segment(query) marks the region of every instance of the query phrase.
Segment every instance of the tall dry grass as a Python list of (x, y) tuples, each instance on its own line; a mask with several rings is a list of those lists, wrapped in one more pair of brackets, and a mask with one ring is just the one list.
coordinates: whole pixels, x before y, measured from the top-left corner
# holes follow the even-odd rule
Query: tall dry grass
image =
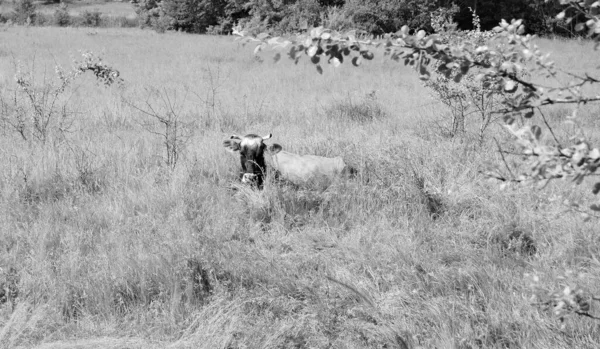
[[(345, 66), (318, 74), (305, 62), (255, 62), (250, 50), (226, 38), (133, 30), (99, 29), (95, 36), (76, 28), (9, 28), (1, 32), (0, 69), (3, 95), (16, 87), (12, 78), (17, 60), (42, 83), (44, 74), (51, 78), (55, 62), (67, 66), (79, 49), (92, 50), (122, 72), (124, 87), (100, 87), (90, 75), (80, 78), (66, 93), (76, 117), (71, 131), (43, 145), (22, 140), (3, 123), (0, 151), (0, 248), (0, 281), (16, 280), (18, 299), (0, 306), (0, 347), (89, 348), (95, 347), (250, 348), (379, 348), (383, 347), (470, 348), (596, 348), (600, 343), (599, 323), (585, 318), (566, 318), (564, 323), (531, 304), (528, 274), (539, 274), (543, 286), (555, 290), (565, 269), (580, 272), (579, 284), (594, 292), (600, 285), (597, 222), (585, 222), (562, 205), (562, 199), (588, 197), (592, 194), (558, 181), (541, 191), (524, 187), (502, 189), (479, 174), (487, 162), (500, 162), (492, 142), (480, 144), (477, 137), (445, 138), (439, 125), (449, 121), (447, 111), (428, 94), (412, 71), (396, 63), (376, 60), (359, 68)], [(356, 180), (342, 180), (323, 191), (300, 190), (270, 182), (262, 193), (236, 186), (239, 159), (224, 150), (221, 143), (229, 134), (270, 133), (283, 148), (294, 152), (343, 157), (360, 171)], [(178, 114), (190, 135), (173, 170), (167, 165), (160, 126), (131, 105), (162, 108), (159, 100), (147, 100), (149, 86), (178, 95)], [(543, 41), (544, 46), (554, 50), (558, 61), (576, 69), (591, 70), (595, 62), (568, 56), (574, 49), (593, 52), (589, 44)], [(583, 118), (588, 133), (598, 136), (594, 107)], [(532, 239), (535, 250), (509, 238), (518, 230)], [(508, 139), (500, 127), (492, 127), (489, 136)], [(555, 109), (551, 119), (557, 126), (563, 111)], [(560, 126), (563, 138), (577, 130)]]

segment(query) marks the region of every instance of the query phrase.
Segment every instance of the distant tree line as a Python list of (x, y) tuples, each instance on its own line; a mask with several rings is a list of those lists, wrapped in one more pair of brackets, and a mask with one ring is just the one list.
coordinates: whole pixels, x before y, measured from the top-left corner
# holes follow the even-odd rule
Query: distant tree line
[(563, 8), (559, 0), (131, 0), (144, 25), (152, 27), (159, 31), (170, 30), (180, 30), (185, 32), (222, 34), (229, 33), (233, 25), (239, 22), (254, 28), (258, 31), (285, 32), (297, 31), (308, 26), (324, 26), (335, 30), (360, 29), (374, 35), (398, 31), (403, 25), (432, 32), (430, 15), (438, 8), (456, 8), (454, 19), (460, 29), (472, 29), (472, 13), (469, 7), (479, 15), (482, 29), (487, 30), (491, 29), (503, 19), (522, 18), (528, 31), (538, 34), (551, 34), (570, 35), (574, 30), (569, 26), (574, 25), (554, 18)]
[[(9, 24), (39, 26), (57, 26), (66, 27), (70, 26), (81, 27), (138, 27), (138, 18), (133, 18), (123, 15), (104, 15), (97, 9), (88, 9), (74, 13), (71, 12), (67, 1), (48, 0), (44, 2), (40, 2), (35, 0), (8, 0), (3, 2), (5, 6), (4, 11), (0, 11), (0, 24)], [(54, 6), (54, 12), (50, 12), (43, 6), (60, 2), (58, 7)], [(7, 5), (12, 4), (12, 10)]]

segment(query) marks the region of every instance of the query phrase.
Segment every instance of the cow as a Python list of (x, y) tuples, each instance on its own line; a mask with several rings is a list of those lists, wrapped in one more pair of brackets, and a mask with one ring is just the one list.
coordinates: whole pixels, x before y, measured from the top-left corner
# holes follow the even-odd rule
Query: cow
[(241, 175), (242, 183), (254, 184), (259, 188), (263, 188), (264, 178), (268, 172), (266, 168), (270, 167), (278, 177), (287, 180), (296, 185), (303, 186), (314, 184), (327, 184), (338, 175), (346, 173), (354, 175), (355, 170), (345, 164), (341, 157), (330, 158), (313, 155), (300, 155), (284, 151), (281, 145), (277, 144), (267, 145), (263, 142), (271, 138), (272, 134), (263, 137), (253, 134), (249, 134), (243, 137), (233, 135), (222, 143), (230, 152), (239, 152), (242, 170)]

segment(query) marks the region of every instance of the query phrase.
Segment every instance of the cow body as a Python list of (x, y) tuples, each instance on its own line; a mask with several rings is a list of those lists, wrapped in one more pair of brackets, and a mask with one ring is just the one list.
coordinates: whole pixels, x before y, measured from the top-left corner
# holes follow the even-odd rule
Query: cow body
[(342, 173), (346, 165), (341, 157), (330, 158), (312, 155), (300, 155), (284, 151), (279, 152), (272, 154), (269, 163), (271, 163), (274, 170), (282, 177), (297, 185), (318, 184), (326, 184)]
[(299, 186), (314, 185), (328, 185), (339, 175), (346, 172), (353, 173), (353, 169), (348, 168), (341, 157), (330, 158), (313, 155), (300, 155), (284, 151), (279, 144), (266, 146), (263, 141), (269, 139), (272, 134), (262, 137), (252, 134), (243, 137), (233, 136), (224, 142), (224, 146), (229, 150), (234, 152), (239, 151), (242, 169), (241, 178), (243, 183), (252, 183), (262, 188), (264, 177), (268, 172), (266, 168), (270, 167), (270, 172), (275, 172), (278, 176)]

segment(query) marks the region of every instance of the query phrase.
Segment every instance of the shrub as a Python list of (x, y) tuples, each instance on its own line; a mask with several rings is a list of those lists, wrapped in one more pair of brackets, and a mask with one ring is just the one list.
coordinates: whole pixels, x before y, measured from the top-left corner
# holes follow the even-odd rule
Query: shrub
[(408, 25), (410, 28), (431, 30), (430, 21), (430, 13), (435, 9), (441, 6), (437, 0), (408, 0), (404, 1), (388, 0), (379, 1), (371, 0), (367, 1), (357, 0), (347, 0), (343, 8), (355, 25), (355, 29), (361, 29), (373, 34), (379, 35), (398, 31), (404, 25)]
[(35, 14), (35, 19), (31, 24), (38, 26), (52, 25), (54, 22), (54, 14), (49, 14), (51, 13), (46, 14), (39, 12)]
[(322, 8), (316, 0), (298, 0), (298, 1), (281, 12), (283, 16), (275, 28), (282, 32), (292, 32), (305, 29), (307, 25), (319, 25), (320, 23)]
[(163, 33), (167, 30), (173, 28), (172, 23), (173, 19), (167, 16), (161, 16), (159, 17), (152, 17), (150, 22), (150, 26), (158, 33)]
[(227, 29), (230, 25), (230, 23), (224, 23), (216, 25), (211, 25), (206, 28), (206, 34), (213, 35), (223, 35), (228, 33), (228, 29)]
[(321, 12), (321, 22), (324, 27), (330, 28), (333, 30), (341, 31), (345, 31), (350, 30), (357, 27), (353, 20), (352, 16), (348, 12), (345, 8), (339, 7), (328, 7), (325, 11)]
[(13, 10), (15, 14), (14, 22), (21, 25), (34, 23), (37, 15), (37, 8), (33, 1), (34, 0), (17, 0), (14, 6)]
[(91, 11), (86, 10), (82, 12), (82, 24), (83, 26), (92, 27), (96, 27), (100, 26), (102, 20), (101, 16), (101, 12), (97, 9), (95, 9)]
[(11, 25), (15, 22), (15, 18), (16, 16), (14, 12), (10, 12), (6, 13), (0, 13), (0, 23), (5, 23), (9, 25)]
[(7, 125), (26, 142), (37, 142), (44, 144), (51, 140), (61, 140), (64, 135), (69, 132), (73, 124), (73, 112), (70, 107), (70, 99), (66, 92), (71, 87), (74, 80), (83, 73), (90, 71), (95, 75), (97, 80), (108, 86), (114, 83), (120, 84), (122, 80), (119, 76), (119, 72), (102, 62), (100, 58), (89, 52), (84, 52), (82, 61), (76, 61), (71, 69), (65, 70), (57, 65), (55, 69), (56, 79), (51, 80), (45, 80), (41, 83), (36, 82), (31, 71), (23, 71), (20, 64), (15, 75), (17, 87), (15, 91), (5, 94), (0, 94), (0, 122)]
[(132, 2), (138, 14), (142, 20), (142, 26), (151, 26), (158, 32), (163, 32), (170, 29), (196, 33), (204, 33), (209, 26), (218, 25), (221, 18), (226, 18), (225, 11), (227, 2), (215, 0), (165, 0), (158, 2), (151, 0), (133, 0)]
[(61, 3), (59, 7), (55, 11), (53, 17), (53, 23), (54, 25), (64, 27), (64, 26), (68, 26), (72, 23), (71, 17), (68, 11), (68, 4), (64, 3)]
[[(489, 88), (484, 87), (484, 83), (476, 79), (477, 69), (471, 69), (468, 73), (463, 73), (460, 68), (446, 69), (444, 62), (440, 62), (440, 66), (432, 75), (430, 79), (424, 81), (424, 85), (431, 90), (434, 97), (450, 108), (452, 118), (449, 136), (455, 136), (459, 134), (463, 134), (467, 123), (477, 124), (479, 139), (483, 140), (484, 134), (489, 125), (494, 121), (492, 113), (500, 107), (502, 100), (502, 94)], [(456, 5), (448, 9), (440, 8), (432, 13), (432, 26), (439, 35), (444, 43), (452, 45), (465, 44), (476, 46), (485, 45), (491, 34), (481, 31), (480, 20), (476, 13), (472, 11), (473, 31), (456, 31), (456, 24), (452, 22), (452, 18), (460, 10)], [(470, 119), (473, 115), (480, 121), (475, 122)]]
[[(162, 136), (164, 142), (166, 153), (166, 162), (169, 167), (175, 168), (180, 155), (191, 135), (190, 126), (182, 120), (183, 116), (178, 108), (185, 100), (178, 100), (176, 91), (171, 92), (166, 89), (147, 88), (146, 92), (147, 94), (146, 101), (163, 101), (154, 103), (146, 102), (146, 107), (138, 107), (133, 102), (127, 101), (125, 102), (145, 116), (145, 120), (140, 123), (148, 132)], [(155, 131), (161, 127), (163, 131)]]

